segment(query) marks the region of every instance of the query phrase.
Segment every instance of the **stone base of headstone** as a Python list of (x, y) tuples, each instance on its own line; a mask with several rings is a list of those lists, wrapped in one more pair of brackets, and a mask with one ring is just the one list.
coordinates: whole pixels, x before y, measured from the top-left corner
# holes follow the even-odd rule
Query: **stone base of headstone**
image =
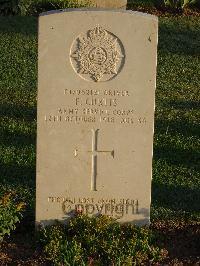
[(88, 6), (100, 8), (104, 8), (121, 9), (126, 9), (127, 4), (127, 0), (77, 0), (81, 3), (85, 3), (89, 5)]

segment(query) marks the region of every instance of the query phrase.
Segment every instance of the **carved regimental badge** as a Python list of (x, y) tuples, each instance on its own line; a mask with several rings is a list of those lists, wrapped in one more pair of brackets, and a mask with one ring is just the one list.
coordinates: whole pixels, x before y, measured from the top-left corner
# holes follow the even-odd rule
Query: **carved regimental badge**
[(121, 70), (124, 64), (125, 56), (124, 50), (123, 46), (121, 42), (116, 36), (97, 25), (94, 29), (88, 31), (87, 34), (79, 36), (73, 43), (71, 48), (70, 57), (73, 68), (75, 71), (77, 73), (84, 79), (97, 82), (102, 81), (106, 81), (111, 79), (115, 77)]

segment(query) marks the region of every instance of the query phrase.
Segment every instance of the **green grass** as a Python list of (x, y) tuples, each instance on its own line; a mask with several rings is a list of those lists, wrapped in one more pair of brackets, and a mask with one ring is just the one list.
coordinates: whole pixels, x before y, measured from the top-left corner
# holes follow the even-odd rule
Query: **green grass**
[[(200, 112), (199, 108), (200, 92), (199, 86), (200, 80), (200, 18), (190, 17), (160, 18), (159, 26), (158, 71), (157, 80), (156, 103), (156, 113), (154, 147), (153, 178), (152, 193), (152, 222), (162, 218), (166, 220), (173, 219), (184, 220), (190, 222), (199, 220), (200, 184), (200, 141), (199, 137), (200, 131), (199, 124)], [(1, 192), (11, 189), (16, 191), (20, 198), (29, 204), (27, 215), (31, 220), (34, 213), (35, 191), (35, 162), (36, 156), (35, 152), (36, 134), (36, 98), (37, 76), (37, 18), (31, 17), (0, 17), (0, 100), (1, 104), (0, 109), (1, 116), (0, 127), (0, 172)]]
[(1, 190), (7, 190), (9, 189), (16, 190), (20, 197), (27, 202), (29, 207), (33, 210), (33, 206), (35, 195), (35, 161), (36, 123), (36, 86), (37, 76), (36, 72), (37, 58), (37, 19), (25, 17), (0, 17), (0, 100), (1, 104), (0, 109), (1, 118), (0, 127), (0, 172)]
[(199, 124), (200, 114), (199, 104), (200, 96), (199, 78), (200, 70), (200, 19), (196, 18), (186, 17), (184, 18), (164, 18), (160, 20), (159, 36), (158, 59), (157, 89), (156, 96), (156, 113), (154, 147), (153, 187), (153, 204), (154, 208), (153, 217), (157, 218), (163, 215), (163, 218), (182, 217), (186, 217), (192, 219), (198, 219), (199, 212), (200, 192), (200, 128)]

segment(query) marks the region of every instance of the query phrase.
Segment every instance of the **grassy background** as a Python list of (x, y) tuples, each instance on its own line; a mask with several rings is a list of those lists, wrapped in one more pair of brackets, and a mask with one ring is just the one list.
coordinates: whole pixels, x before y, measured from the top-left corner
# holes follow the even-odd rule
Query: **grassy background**
[(188, 17), (183, 18), (164, 18), (160, 20), (159, 36), (158, 59), (157, 89), (156, 96), (156, 113), (154, 147), (153, 187), (153, 202), (154, 210), (153, 217), (157, 218), (163, 215), (165, 218), (178, 216), (196, 219), (199, 213), (200, 193), (200, 138), (199, 140), (200, 130), (199, 124), (200, 114), (199, 104), (200, 96), (199, 79), (200, 69), (200, 30), (200, 19)]
[[(183, 220), (187, 222), (197, 221), (200, 213), (199, 207), (200, 199), (200, 140), (199, 136), (200, 132), (199, 124), (200, 112), (199, 108), (200, 92), (199, 86), (200, 64), (200, 18), (194, 17), (173, 17), (169, 18), (160, 18), (159, 27), (158, 66), (156, 101), (156, 113), (154, 147), (152, 198), (152, 221), (174, 219), (178, 221)], [(1, 186), (0, 193), (13, 188), (26, 203), (28, 207), (26, 217), (34, 222), (35, 186), (35, 174), (36, 110), (37, 66), (37, 18), (31, 17), (0, 17), (0, 111), (1, 115), (0, 128), (0, 178)]]
[(1, 117), (0, 126), (0, 172), (1, 192), (9, 189), (16, 190), (17, 194), (27, 203), (28, 209), (34, 215), (35, 189), (35, 169), (36, 117), (36, 104), (37, 60), (37, 19), (29, 17), (0, 17), (0, 103), (1, 101), (0, 110)]

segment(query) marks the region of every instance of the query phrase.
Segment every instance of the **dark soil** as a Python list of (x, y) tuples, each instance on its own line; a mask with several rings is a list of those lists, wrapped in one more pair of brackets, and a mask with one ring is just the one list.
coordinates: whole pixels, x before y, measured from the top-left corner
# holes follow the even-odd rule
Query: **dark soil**
[(15, 266), (21, 265), (36, 266), (45, 265), (49, 265), (46, 261), (41, 251), (38, 247), (35, 231), (34, 225), (33, 221), (25, 221), (20, 224), (14, 233), (2, 243), (0, 251), (0, 265), (17, 265)]
[(158, 245), (164, 247), (168, 252), (168, 256), (163, 265), (175, 265), (179, 266), (186, 265), (200, 265), (200, 224), (196, 222), (194, 223), (185, 224), (184, 222), (175, 223), (171, 221), (166, 222), (164, 221), (155, 222), (152, 226), (152, 230), (157, 231), (160, 236)]

